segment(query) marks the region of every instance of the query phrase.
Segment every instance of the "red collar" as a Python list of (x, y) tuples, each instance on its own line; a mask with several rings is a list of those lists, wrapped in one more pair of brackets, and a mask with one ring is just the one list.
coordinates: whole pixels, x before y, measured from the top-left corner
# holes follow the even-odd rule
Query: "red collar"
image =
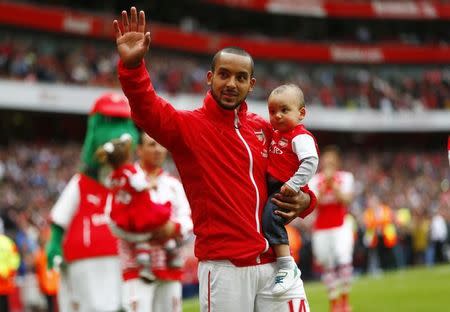
[(286, 132), (281, 132), (276, 130), (275, 133), (277, 133), (279, 137), (291, 138), (296, 135), (298, 130), (303, 131), (305, 131), (305, 128), (303, 124), (299, 124), (290, 131)]
[(233, 110), (228, 110), (221, 107), (214, 98), (211, 93), (211, 91), (208, 91), (204, 99), (203, 109), (208, 116), (216, 122), (220, 122), (224, 124), (234, 126), (236, 110), (239, 118), (239, 122), (241, 123), (245, 121), (245, 117), (247, 113), (247, 104), (244, 100), (237, 109)]

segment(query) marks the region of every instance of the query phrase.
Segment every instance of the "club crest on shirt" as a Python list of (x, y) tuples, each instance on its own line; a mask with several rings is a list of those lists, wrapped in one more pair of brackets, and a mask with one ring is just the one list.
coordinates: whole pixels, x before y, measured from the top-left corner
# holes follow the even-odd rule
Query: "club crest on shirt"
[(261, 129), (257, 131), (254, 131), (255, 134), (259, 141), (264, 145), (266, 144), (266, 138), (263, 130)]
[(283, 151), (279, 148), (274, 140), (272, 140), (269, 150), (269, 153), (276, 154), (280, 155), (283, 154)]

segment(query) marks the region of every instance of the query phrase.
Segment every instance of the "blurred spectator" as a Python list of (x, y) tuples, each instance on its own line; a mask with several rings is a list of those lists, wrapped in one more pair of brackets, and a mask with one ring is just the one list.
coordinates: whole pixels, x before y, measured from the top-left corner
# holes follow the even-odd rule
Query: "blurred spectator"
[(412, 242), (414, 257), (414, 264), (420, 265), (425, 263), (425, 252), (428, 246), (429, 241), (430, 221), (426, 213), (425, 209), (420, 208), (413, 210)]
[(46, 312), (56, 312), (56, 296), (58, 291), (59, 277), (59, 273), (54, 268), (49, 270), (47, 263), (47, 256), (45, 250), (45, 246), (49, 238), (50, 231), (48, 227), (47, 227), (41, 231), (39, 237), (39, 246), (34, 256), (35, 265), (35, 269), (39, 287), (41, 294), (45, 296), (46, 302)]
[(437, 263), (441, 263), (445, 261), (444, 248), (444, 244), (446, 243), (448, 235), (447, 229), (447, 225), (445, 220), (439, 208), (433, 214), (431, 219), (430, 230), (430, 241), (426, 253), (426, 265), (434, 265), (436, 261)]
[(15, 243), (7, 236), (1, 233), (0, 234), (0, 311), (10, 311), (9, 302), (9, 296), (14, 292), (15, 288), (15, 283), (14, 279), (19, 265), (20, 259)]
[(393, 251), (394, 246), (397, 244), (397, 235), (394, 223), (394, 216), (390, 207), (382, 203), (376, 194), (370, 194), (367, 200), (367, 207), (364, 213), (364, 218), (365, 230), (364, 241), (368, 249), (368, 273), (377, 274), (381, 272), (381, 270), (392, 268), (396, 266)]
[(412, 234), (411, 236), (412, 220), (411, 212), (408, 208), (400, 207), (396, 212), (395, 219), (396, 217), (396, 223), (398, 234), (398, 243), (394, 251), (396, 254), (397, 265), (401, 268), (412, 264), (412, 252), (411, 248), (412, 244)]

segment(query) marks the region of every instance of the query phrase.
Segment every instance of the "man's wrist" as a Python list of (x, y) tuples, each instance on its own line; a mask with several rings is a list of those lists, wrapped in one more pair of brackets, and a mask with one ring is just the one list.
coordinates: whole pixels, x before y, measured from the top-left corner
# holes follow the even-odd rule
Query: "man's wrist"
[(119, 69), (129, 70), (133, 70), (139, 68), (143, 63), (144, 65), (144, 61), (143, 59), (141, 60), (137, 63), (131, 63), (131, 64), (123, 62), (121, 59), (119, 59), (118, 64)]
[(317, 204), (317, 199), (314, 193), (307, 187), (302, 188), (302, 190), (303, 193), (302, 196), (308, 196), (303, 199), (309, 204), (306, 206), (306, 209), (304, 209), (300, 212), (298, 216), (301, 218), (304, 218), (310, 214), (315, 208)]

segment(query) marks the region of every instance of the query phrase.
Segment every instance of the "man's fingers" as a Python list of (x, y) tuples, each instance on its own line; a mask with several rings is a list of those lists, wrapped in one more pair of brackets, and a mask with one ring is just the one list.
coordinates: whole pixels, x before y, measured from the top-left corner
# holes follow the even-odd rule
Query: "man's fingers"
[(145, 32), (146, 23), (145, 18), (145, 12), (141, 10), (139, 13), (138, 28), (138, 32), (146, 33)]
[(119, 25), (117, 20), (114, 20), (113, 22), (113, 26), (116, 39), (119, 39), (122, 35)]
[(137, 17), (137, 12), (136, 7), (131, 7), (130, 14), (131, 14), (130, 31), (134, 32), (137, 31), (137, 22), (138, 24)]
[(124, 33), (130, 32), (129, 31), (129, 22), (128, 18), (127, 11), (123, 10), (121, 16), (122, 14), (122, 23), (124, 31)]
[[(295, 210), (296, 208), (294, 204), (285, 202), (284, 199), (280, 198), (280, 199), (284, 200), (282, 201), (275, 197), (273, 197), (271, 201), (277, 206), (280, 208), (285, 209), (291, 211), (291, 210)], [(287, 198), (289, 198), (288, 196)]]

